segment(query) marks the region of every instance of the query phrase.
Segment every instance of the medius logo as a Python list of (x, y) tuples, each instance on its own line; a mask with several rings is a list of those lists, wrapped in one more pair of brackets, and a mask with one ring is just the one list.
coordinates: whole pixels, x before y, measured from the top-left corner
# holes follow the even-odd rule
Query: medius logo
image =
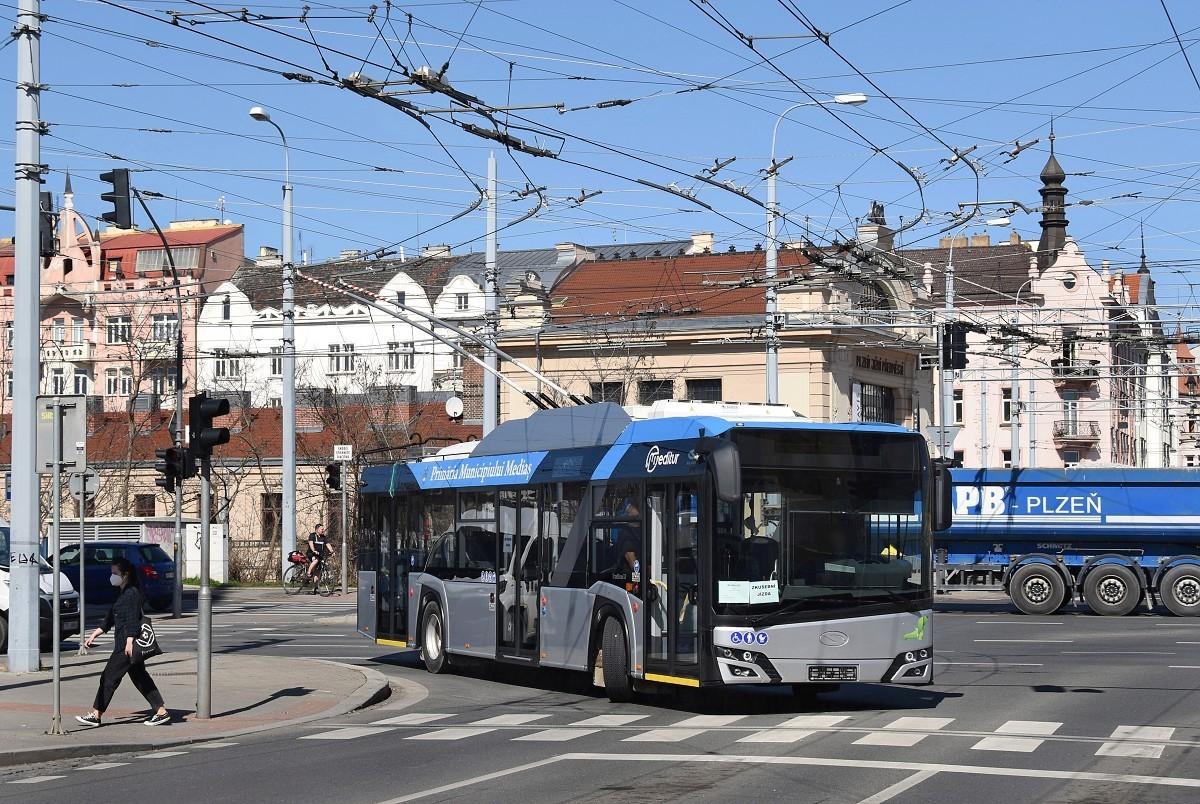
[(680, 459), (680, 453), (673, 450), (668, 450), (664, 451), (657, 445), (652, 445), (646, 454), (645, 467), (647, 473), (652, 473), (658, 468), (664, 466), (674, 466), (678, 464)]

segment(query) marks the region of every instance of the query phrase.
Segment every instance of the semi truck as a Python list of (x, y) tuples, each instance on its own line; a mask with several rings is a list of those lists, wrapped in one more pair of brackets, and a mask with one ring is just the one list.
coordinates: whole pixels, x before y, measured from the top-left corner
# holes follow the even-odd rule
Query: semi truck
[(1151, 611), (1160, 604), (1176, 616), (1200, 616), (1200, 471), (1114, 468), (1084, 469), (951, 469), (953, 485), (953, 526), (934, 535), (935, 583), (939, 593), (968, 589), (1003, 590), (1021, 612), (1032, 615), (1050, 615), (1069, 605), (1085, 605), (1096, 614), (1114, 616), (1129, 614), (1140, 605)]

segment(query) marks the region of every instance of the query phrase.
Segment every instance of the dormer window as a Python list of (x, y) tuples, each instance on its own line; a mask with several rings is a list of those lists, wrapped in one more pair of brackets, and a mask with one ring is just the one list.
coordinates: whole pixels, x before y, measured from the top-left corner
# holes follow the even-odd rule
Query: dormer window
[(222, 301), (222, 321), (231, 321), (231, 300), (229, 295), (225, 295)]
[(458, 293), (456, 296), (456, 311), (465, 311), (469, 309), (469, 293)]

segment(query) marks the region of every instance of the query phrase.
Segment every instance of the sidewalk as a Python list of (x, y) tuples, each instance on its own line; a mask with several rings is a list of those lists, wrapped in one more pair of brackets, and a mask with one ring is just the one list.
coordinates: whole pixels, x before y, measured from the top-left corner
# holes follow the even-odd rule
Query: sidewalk
[(52, 715), (51, 671), (0, 677), (0, 766), (117, 752), (151, 750), (179, 744), (228, 738), (345, 714), (386, 698), (390, 691), (386, 678), (376, 671), (322, 660), (221, 654), (212, 657), (212, 718), (200, 721), (195, 716), (196, 658), (194, 653), (170, 653), (150, 660), (147, 666), (175, 720), (171, 724), (152, 728), (142, 724), (150, 709), (127, 677), (121, 684), (100, 728), (83, 727), (73, 717), (89, 711), (108, 653), (84, 656), (62, 655), (62, 706), (64, 735), (48, 736)]

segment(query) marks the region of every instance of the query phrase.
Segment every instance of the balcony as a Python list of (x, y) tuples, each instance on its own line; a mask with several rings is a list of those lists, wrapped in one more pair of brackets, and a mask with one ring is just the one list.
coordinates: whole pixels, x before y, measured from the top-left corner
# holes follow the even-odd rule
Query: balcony
[(1094, 446), (1098, 444), (1100, 437), (1100, 427), (1098, 421), (1082, 420), (1060, 420), (1053, 423), (1053, 439), (1057, 447), (1080, 446)]
[(1082, 361), (1061, 359), (1051, 360), (1051, 370), (1053, 382), (1057, 389), (1073, 388), (1078, 389), (1089, 389), (1098, 384), (1099, 376), (1098, 361)]
[(41, 350), (41, 359), (43, 363), (56, 363), (69, 362), (73, 363), (90, 362), (94, 360), (94, 345), (89, 342), (51, 342), (43, 343)]

